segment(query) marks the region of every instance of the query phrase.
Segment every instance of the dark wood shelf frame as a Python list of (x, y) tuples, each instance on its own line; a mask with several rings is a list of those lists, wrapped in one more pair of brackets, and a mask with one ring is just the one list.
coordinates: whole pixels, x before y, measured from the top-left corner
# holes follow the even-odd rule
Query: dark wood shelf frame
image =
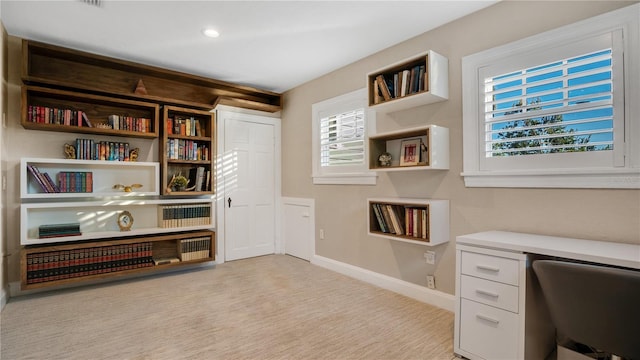
[[(198, 195), (209, 195), (214, 193), (215, 189), (215, 164), (214, 160), (216, 155), (216, 135), (215, 116), (213, 112), (173, 106), (164, 106), (162, 110), (162, 120), (164, 124), (159, 148), (159, 152), (161, 179), (161, 194), (173, 196)], [(201, 166), (210, 174), (208, 187), (209, 191), (173, 191), (168, 188), (172, 176), (179, 173), (188, 178), (189, 172), (194, 166)], [(168, 150), (168, 144), (171, 139), (193, 141), (208, 148), (209, 154), (208, 160), (195, 160), (169, 159)], [(175, 120), (176, 116), (180, 116), (186, 118), (193, 118), (199, 122), (202, 133), (200, 136), (192, 136), (176, 134), (170, 134), (167, 128), (167, 121), (171, 118)], [(192, 186), (191, 182), (188, 186)]]
[[(210, 262), (215, 260), (215, 232), (211, 231), (194, 231), (190, 232), (178, 233), (166, 235), (150, 236), (131, 238), (114, 239), (85, 242), (77, 242), (52, 245), (38, 246), (28, 246), (22, 248), (21, 255), (21, 288), (25, 290), (100, 279), (119, 277), (131, 274), (150, 272), (173, 267), (177, 267), (206, 262)], [(179, 252), (178, 245), (180, 240), (195, 238), (200, 238), (202, 237), (210, 237), (210, 242), (209, 257), (194, 260), (184, 261), (168, 264), (150, 266), (133, 269), (102, 273), (70, 278), (53, 280), (29, 284), (27, 280), (27, 255), (35, 253), (54, 253), (59, 251), (132, 244), (152, 242), (152, 256), (169, 257), (179, 257)]]
[[(113, 98), (102, 96), (36, 86), (23, 85), (22, 92), (21, 124), (25, 129), (93, 134), (145, 138), (153, 139), (158, 137), (159, 105), (152, 103), (130, 100)], [(81, 126), (75, 126), (33, 122), (29, 121), (29, 106), (43, 106), (54, 108), (80, 110), (84, 111), (94, 127), (89, 127), (85, 124)], [(107, 123), (108, 115), (130, 116), (150, 119), (151, 123), (150, 132), (108, 129), (95, 127), (98, 123)]]
[[(222, 81), (94, 54), (23, 39), (22, 46), (23, 55), (22, 78), (26, 84), (39, 84), (62, 89), (71, 89), (114, 97), (125, 98), (209, 110), (220, 104), (256, 110), (272, 112), (281, 111), (282, 101), (280, 94), (247, 86), (238, 85)], [(136, 86), (141, 79), (145, 87), (146, 94), (135, 93)]]

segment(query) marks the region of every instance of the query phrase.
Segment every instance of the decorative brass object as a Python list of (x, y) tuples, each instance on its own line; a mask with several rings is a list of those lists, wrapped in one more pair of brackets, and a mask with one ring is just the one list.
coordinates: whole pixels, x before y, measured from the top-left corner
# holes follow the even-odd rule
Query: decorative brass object
[(135, 187), (135, 189), (140, 188), (144, 187), (142, 186), (144, 185), (140, 184), (135, 183), (137, 184), (125, 185), (121, 184), (117, 184), (113, 186), (113, 189), (122, 190), (124, 190), (124, 192), (132, 192)]

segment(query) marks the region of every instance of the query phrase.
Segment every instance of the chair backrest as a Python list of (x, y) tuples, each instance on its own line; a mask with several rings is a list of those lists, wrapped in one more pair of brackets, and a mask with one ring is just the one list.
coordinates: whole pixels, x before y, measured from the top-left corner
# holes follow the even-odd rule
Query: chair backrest
[(539, 281), (553, 321), (558, 331), (563, 335), (575, 341), (609, 353), (631, 359), (640, 359), (640, 271), (630, 270), (596, 265), (549, 260), (538, 260), (533, 262), (533, 269)]

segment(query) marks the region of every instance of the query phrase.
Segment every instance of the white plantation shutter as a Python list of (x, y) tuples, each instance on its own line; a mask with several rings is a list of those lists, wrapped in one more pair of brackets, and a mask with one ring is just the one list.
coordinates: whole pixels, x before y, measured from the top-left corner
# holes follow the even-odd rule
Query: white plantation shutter
[(485, 91), (486, 156), (512, 156), (582, 151), (602, 151), (614, 149), (612, 62), (612, 52), (609, 48), (575, 57), (563, 59), (547, 64), (484, 79)]
[(349, 111), (326, 117), (321, 119), (320, 129), (321, 157), (321, 167), (333, 166), (354, 165), (364, 164), (364, 108)]
[(366, 87), (358, 90), (312, 104), (312, 175), (314, 184), (333, 185), (375, 185), (377, 180), (376, 173), (368, 169), (369, 161), (368, 157), (367, 130), (371, 125), (375, 129), (375, 113), (367, 108), (368, 94)]
[(463, 175), (467, 187), (574, 188), (640, 188), (640, 3), (620, 9), (473, 54), (462, 57), (463, 135)]

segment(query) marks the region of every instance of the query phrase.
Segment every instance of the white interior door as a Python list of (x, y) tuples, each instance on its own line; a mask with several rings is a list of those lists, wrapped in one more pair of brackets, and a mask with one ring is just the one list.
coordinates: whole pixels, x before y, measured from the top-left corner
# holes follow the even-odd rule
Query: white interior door
[(276, 209), (275, 184), (275, 128), (273, 124), (252, 121), (250, 116), (238, 118), (224, 118), (225, 124), (225, 148), (222, 167), (225, 187), (224, 209), (225, 255), (226, 260), (233, 260), (275, 253)]

